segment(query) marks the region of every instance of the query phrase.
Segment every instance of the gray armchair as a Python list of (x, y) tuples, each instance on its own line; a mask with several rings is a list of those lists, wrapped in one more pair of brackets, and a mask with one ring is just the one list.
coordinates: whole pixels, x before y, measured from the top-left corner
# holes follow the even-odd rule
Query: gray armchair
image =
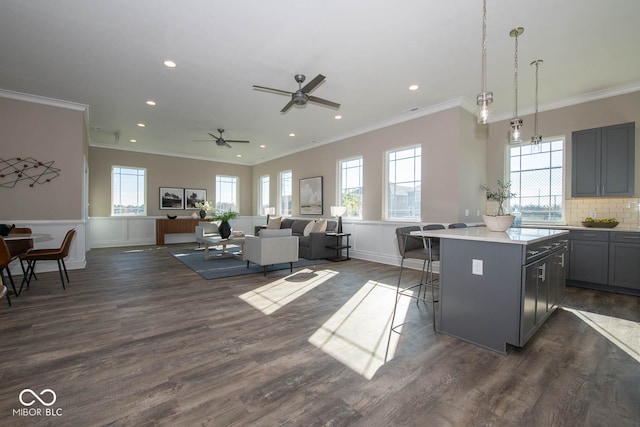
[(291, 236), (291, 229), (264, 229), (260, 231), (259, 236), (246, 236), (243, 251), (243, 256), (247, 263), (247, 269), (250, 262), (263, 266), (265, 277), (269, 265), (289, 262), (291, 273), (293, 266), (293, 262), (297, 262), (299, 258), (299, 251), (298, 236)]

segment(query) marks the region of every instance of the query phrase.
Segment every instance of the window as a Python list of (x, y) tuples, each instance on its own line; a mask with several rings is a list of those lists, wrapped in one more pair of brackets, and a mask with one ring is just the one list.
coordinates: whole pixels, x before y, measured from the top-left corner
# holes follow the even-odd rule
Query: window
[(278, 210), (278, 214), (284, 216), (292, 216), (292, 171), (282, 171), (279, 175), (279, 191)]
[(512, 213), (516, 215), (516, 221), (520, 215), (522, 223), (549, 222), (564, 223), (563, 208), (563, 155), (564, 139), (555, 139), (540, 143), (538, 149), (532, 145), (522, 145), (509, 148), (511, 191), (518, 195), (510, 200), (510, 208)]
[(111, 214), (114, 216), (129, 215), (146, 215), (146, 186), (145, 179), (146, 169), (126, 167), (112, 166), (112, 210)]
[(216, 175), (216, 196), (215, 207), (216, 211), (226, 212), (227, 211), (238, 211), (237, 189), (238, 183), (238, 177)]
[(269, 194), (270, 179), (269, 175), (264, 175), (259, 178), (259, 197), (258, 210), (257, 215), (265, 215), (265, 208), (270, 207), (270, 192)]
[(363, 172), (363, 161), (362, 157), (352, 159), (339, 161), (339, 204), (347, 207), (346, 217), (362, 219)]
[(420, 221), (421, 216), (421, 146), (387, 152), (387, 199), (386, 213), (387, 219), (412, 220)]

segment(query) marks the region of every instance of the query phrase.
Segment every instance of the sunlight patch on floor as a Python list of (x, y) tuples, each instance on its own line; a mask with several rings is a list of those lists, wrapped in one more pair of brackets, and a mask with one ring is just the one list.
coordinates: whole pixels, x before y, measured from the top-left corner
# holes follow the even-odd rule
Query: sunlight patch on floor
[(308, 292), (339, 273), (335, 271), (329, 270), (319, 270), (315, 271), (308, 269), (302, 269), (290, 275), (272, 282), (254, 290), (242, 294), (238, 297), (255, 308), (268, 315), (273, 313), (282, 307)]
[(563, 307), (564, 310), (572, 313), (632, 357), (640, 363), (640, 322), (636, 322), (605, 315)]
[[(396, 293), (396, 287), (373, 281), (368, 281), (330, 318), (309, 338), (309, 342), (367, 379), (371, 379), (379, 368), (384, 364), (386, 350), (389, 337), (389, 331)], [(406, 317), (411, 297), (401, 297), (398, 303), (395, 324), (402, 323)], [(400, 337), (399, 333), (392, 333), (390, 339), (388, 360), (392, 359)], [(401, 328), (396, 328), (396, 332), (401, 332)]]

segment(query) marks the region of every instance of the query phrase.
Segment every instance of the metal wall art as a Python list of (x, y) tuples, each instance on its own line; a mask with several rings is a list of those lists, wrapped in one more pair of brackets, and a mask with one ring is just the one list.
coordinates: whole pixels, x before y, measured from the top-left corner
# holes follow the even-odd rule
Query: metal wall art
[(25, 158), (16, 157), (11, 159), (0, 159), (0, 187), (13, 188), (20, 181), (26, 181), (31, 188), (36, 184), (43, 184), (57, 178), (60, 174), (60, 169), (52, 167), (54, 161), (42, 162), (31, 157)]

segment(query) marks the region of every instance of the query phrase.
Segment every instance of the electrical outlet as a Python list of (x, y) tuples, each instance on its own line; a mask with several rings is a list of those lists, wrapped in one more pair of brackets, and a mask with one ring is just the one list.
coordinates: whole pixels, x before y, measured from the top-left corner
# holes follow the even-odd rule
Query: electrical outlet
[(596, 217), (597, 219), (597, 211), (593, 210), (595, 211), (591, 211), (590, 213), (590, 217), (595, 219)]
[(465, 209), (465, 217), (468, 217), (469, 215), (469, 209)]
[(483, 275), (483, 260), (473, 259), (472, 260), (472, 274), (477, 275)]

